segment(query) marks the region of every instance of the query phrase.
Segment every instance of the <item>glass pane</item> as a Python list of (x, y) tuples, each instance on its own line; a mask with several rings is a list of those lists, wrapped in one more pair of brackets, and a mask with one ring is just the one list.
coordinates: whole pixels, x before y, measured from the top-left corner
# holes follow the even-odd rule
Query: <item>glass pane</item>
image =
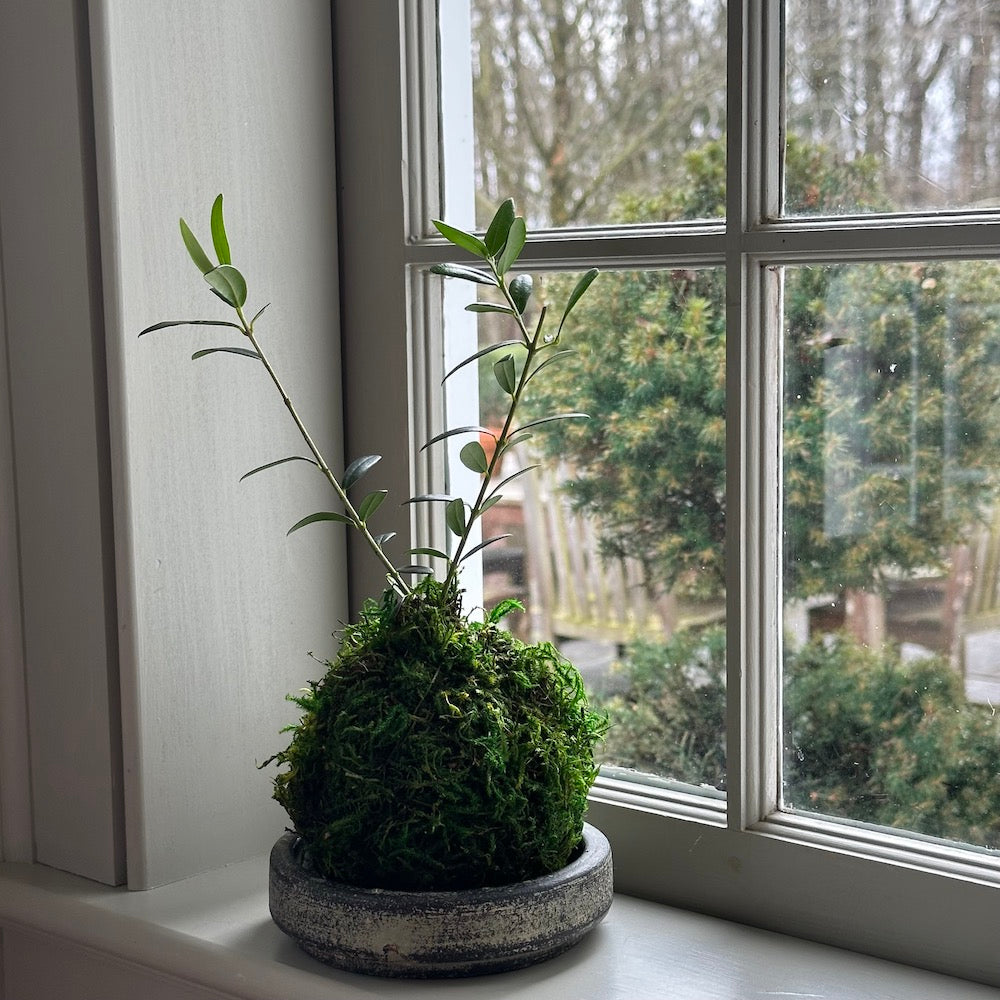
[(786, 0), (786, 211), (791, 215), (1000, 207), (1000, 177), (995, 168), (1000, 149), (1000, 23), (996, 4), (977, 0)]
[[(526, 639), (553, 641), (577, 665), (594, 700), (611, 714), (612, 726), (602, 761), (697, 785), (725, 786), (725, 665), (723, 544), (725, 525), (725, 392), (724, 271), (717, 269), (602, 273), (570, 317), (558, 347), (571, 350), (533, 380), (524, 420), (562, 412), (585, 411), (591, 419), (554, 421), (504, 457), (504, 476), (540, 461), (543, 466), (508, 483), (501, 501), (484, 515), (483, 537), (511, 536), (483, 551), (484, 602), (488, 607), (509, 596), (524, 602), (526, 613), (510, 615), (507, 626)], [(506, 416), (506, 396), (492, 368), (508, 349), (480, 360), (480, 424), (497, 432)], [(536, 274), (533, 302), (563, 303), (577, 274)], [(511, 339), (510, 318), (493, 312), (478, 314), (479, 347)], [(529, 330), (538, 316), (529, 306)]]
[[(726, 16), (724, 0), (471, 0), (472, 92), (477, 226), (486, 227), (496, 206), (504, 197), (513, 196), (531, 228), (577, 226), (719, 216), (724, 213), (725, 50)], [(469, 57), (456, 38), (452, 51), (443, 51), (443, 66)], [(455, 12), (447, 2), (442, 5), (442, 23)]]
[(1000, 849), (1000, 382), (1000, 264), (996, 261), (892, 262), (787, 268), (784, 277), (784, 396), (783, 441), (785, 806)]

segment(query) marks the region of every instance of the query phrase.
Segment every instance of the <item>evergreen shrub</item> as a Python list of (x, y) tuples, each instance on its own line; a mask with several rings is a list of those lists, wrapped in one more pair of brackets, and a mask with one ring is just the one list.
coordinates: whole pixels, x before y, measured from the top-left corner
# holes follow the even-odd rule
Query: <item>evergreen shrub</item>
[[(1000, 719), (991, 708), (966, 701), (959, 676), (942, 656), (905, 661), (895, 647), (873, 650), (844, 634), (819, 637), (799, 650), (786, 652), (784, 667), (784, 804), (794, 808), (1000, 849)], [(644, 643), (631, 647), (619, 667), (619, 691), (602, 700), (612, 725), (601, 755), (604, 762), (663, 775), (688, 783), (724, 787), (726, 769), (724, 628), (682, 631), (663, 644)]]

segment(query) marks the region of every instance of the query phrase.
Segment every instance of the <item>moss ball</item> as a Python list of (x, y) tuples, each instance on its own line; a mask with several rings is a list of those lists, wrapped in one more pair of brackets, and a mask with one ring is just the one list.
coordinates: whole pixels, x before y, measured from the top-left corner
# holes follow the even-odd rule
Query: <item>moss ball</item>
[(271, 759), (288, 768), (275, 778), (274, 794), (306, 844), (311, 864), (324, 877), (352, 885), (410, 890), (470, 888), (505, 884), (546, 874), (566, 865), (580, 841), (588, 791), (596, 775), (593, 750), (606, 729), (606, 720), (589, 709), (578, 671), (549, 643), (526, 645), (494, 623), (471, 623), (435, 581), (427, 581), (401, 602), (389, 594), (380, 603), (368, 602), (358, 622), (345, 630), (340, 651), (323, 678), (294, 700), (305, 710), (288, 748)]

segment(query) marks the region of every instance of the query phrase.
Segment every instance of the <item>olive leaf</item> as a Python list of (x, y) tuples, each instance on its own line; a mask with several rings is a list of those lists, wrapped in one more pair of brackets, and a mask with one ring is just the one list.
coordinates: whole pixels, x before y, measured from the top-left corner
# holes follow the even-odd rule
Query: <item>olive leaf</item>
[(242, 327), (235, 323), (229, 321), (211, 320), (185, 320), (181, 321), (165, 321), (154, 324), (142, 330), (138, 335), (140, 337), (152, 332), (162, 329), (173, 327), (191, 325), (200, 325), (226, 327), (230, 327), (242, 331)]
[(366, 495), (357, 508), (358, 515), (362, 522), (366, 521), (378, 510), (388, 495), (388, 490), (383, 489), (374, 491)]
[(479, 359), (488, 354), (513, 346), (522, 346), (522, 340), (505, 340), (490, 345), (480, 350), (466, 358), (453, 367), (443, 378), (442, 382), (466, 365)]
[(568, 349), (563, 349), (551, 355), (532, 370), (526, 378), (526, 383), (531, 381), (538, 373), (551, 364), (560, 360), (569, 355), (576, 353), (572, 350)]
[(447, 553), (438, 549), (431, 547), (417, 547), (407, 550), (407, 554), (418, 555), (426, 555), (447, 560), (449, 557)]
[(510, 295), (516, 306), (519, 313), (523, 314), (527, 306), (532, 291), (533, 283), (532, 275), (527, 274), (519, 274), (510, 283), (508, 288)]
[(502, 494), (493, 492), (478, 508), (477, 516), (481, 516), (503, 498)]
[(479, 441), (472, 441), (465, 445), (461, 450), (460, 455), (460, 459), (463, 465), (472, 471), (480, 474), (484, 474), (488, 471), (489, 463), (484, 449)]
[(490, 255), (494, 256), (506, 245), (509, 229), (515, 218), (515, 212), (513, 199), (506, 199), (498, 208), (487, 230), (485, 237), (485, 245)]
[(220, 264), (231, 264), (231, 254), (223, 218), (223, 196), (220, 192), (213, 205), (211, 215), (211, 230), (214, 248)]
[(403, 502), (405, 504), (427, 502), (451, 502), (456, 498), (450, 494), (422, 494), (410, 498)]
[(468, 304), (464, 310), (477, 313), (498, 313), (513, 316), (515, 311), (507, 306), (503, 306), (491, 303), (477, 303)]
[(492, 435), (492, 432), (486, 427), (475, 425), (468, 425), (444, 431), (433, 437), (422, 446), (421, 450), (425, 450), (432, 445), (447, 438), (461, 434), (470, 433), (483, 433)]
[(183, 241), (192, 259), (203, 275), (213, 270), (215, 266), (208, 257), (186, 222), (182, 217), (179, 221)]
[(354, 524), (346, 515), (335, 512), (318, 512), (304, 518), (297, 522), (287, 531), (286, 536), (309, 524), (321, 521), (333, 521), (348, 524)]
[(505, 478), (494, 487), (494, 492), (499, 490), (514, 480), (530, 472), (539, 467), (538, 463), (524, 466)]
[(513, 396), (517, 387), (517, 380), (516, 367), (513, 356), (509, 353), (494, 363), (493, 369), (496, 380), (502, 390), (509, 395)]
[(495, 283), (491, 276), (474, 268), (461, 265), (446, 263), (434, 264), (430, 269), (431, 272), (447, 277), (454, 277), (482, 284), (494, 285)]
[(247, 293), (246, 281), (240, 271), (228, 264), (221, 264), (204, 274), (205, 279), (219, 296), (230, 305), (236, 308), (242, 308), (246, 301)]
[(523, 217), (518, 216), (513, 221), (510, 227), (505, 245), (496, 265), (498, 274), (502, 275), (506, 273), (517, 259), (522, 251), (526, 241), (526, 226)]
[(557, 331), (556, 337), (557, 339), (562, 330), (564, 324), (571, 311), (599, 274), (598, 268), (590, 268), (579, 280), (570, 295), (565, 308)]
[(571, 413), (556, 414), (534, 420), (520, 426), (517, 431), (519, 435), (530, 428), (537, 427), (554, 421), (570, 419), (589, 419), (589, 414), (578, 412), (569, 412)]
[(381, 460), (381, 455), (367, 455), (359, 458), (350, 463), (345, 470), (341, 480), (341, 485), (346, 492), (372, 468), (377, 463)]
[(510, 533), (505, 533), (500, 535), (494, 536), (480, 543), (467, 551), (460, 561), (464, 561), (484, 549), (488, 546), (507, 538), (512, 537)]
[(465, 532), (467, 523), (466, 514), (465, 503), (463, 499), (459, 497), (451, 501), (446, 508), (446, 525), (456, 536), (462, 537)]
[(485, 243), (476, 236), (451, 226), (439, 220), (433, 220), (433, 224), (448, 241), (482, 259), (486, 259), (490, 254)]
[(302, 456), (289, 456), (257, 467), (249, 471), (240, 477), (240, 482), (258, 473), (283, 464), (294, 461), (304, 461), (315, 466), (317, 463), (313, 459)]
[(229, 353), (261, 360), (261, 356), (255, 350), (239, 347), (221, 347), (215, 348), (202, 349), (192, 354), (192, 361), (208, 355), (216, 353)]

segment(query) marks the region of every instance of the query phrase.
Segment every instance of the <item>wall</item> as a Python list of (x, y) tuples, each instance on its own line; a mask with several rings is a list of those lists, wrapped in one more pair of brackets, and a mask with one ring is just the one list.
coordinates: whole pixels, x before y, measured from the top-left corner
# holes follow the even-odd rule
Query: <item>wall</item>
[[(92, 141), (82, 109), (89, 99), (86, 62), (81, 46), (81, 6), (13, 0), (0, 6), (0, 243), (8, 383), (4, 387), (5, 444), (3, 542), (5, 588), (2, 660), (4, 705), (3, 772), (4, 849), (7, 857), (23, 861), (32, 852), (47, 863), (111, 882), (122, 878), (120, 747), (116, 738), (117, 684), (109, 459)], [(24, 739), (31, 726), (30, 785)]]
[[(16, 0), (3, 8), (4, 137), (0, 194), (12, 399), (33, 786), (33, 822), (38, 860), (107, 881), (120, 880), (125, 857), (129, 887), (142, 889), (261, 852), (283, 830), (284, 816), (269, 798), (270, 775), (255, 767), (283, 744), (278, 730), (295, 716), (283, 697), (320, 671), (306, 654), (329, 655), (346, 606), (343, 537), (322, 525), (285, 539), (288, 525), (330, 502), (316, 475), (299, 462), (240, 483), (239, 476), (256, 465), (301, 451), (287, 413), (258, 363), (222, 354), (190, 362), (194, 349), (235, 343), (236, 330), (185, 328), (136, 338), (141, 328), (164, 319), (227, 318), (183, 250), (176, 221), (183, 214), (207, 244), (211, 201), (222, 190), (235, 263), (248, 276), (250, 310), (272, 303), (257, 327), (295, 401), (334, 465), (339, 461), (341, 414), (330, 6), (324, 2), (105, 0), (59, 5)], [(71, 849), (82, 838), (103, 857), (80, 864)], [(81, 793), (80, 768), (95, 774)]]

